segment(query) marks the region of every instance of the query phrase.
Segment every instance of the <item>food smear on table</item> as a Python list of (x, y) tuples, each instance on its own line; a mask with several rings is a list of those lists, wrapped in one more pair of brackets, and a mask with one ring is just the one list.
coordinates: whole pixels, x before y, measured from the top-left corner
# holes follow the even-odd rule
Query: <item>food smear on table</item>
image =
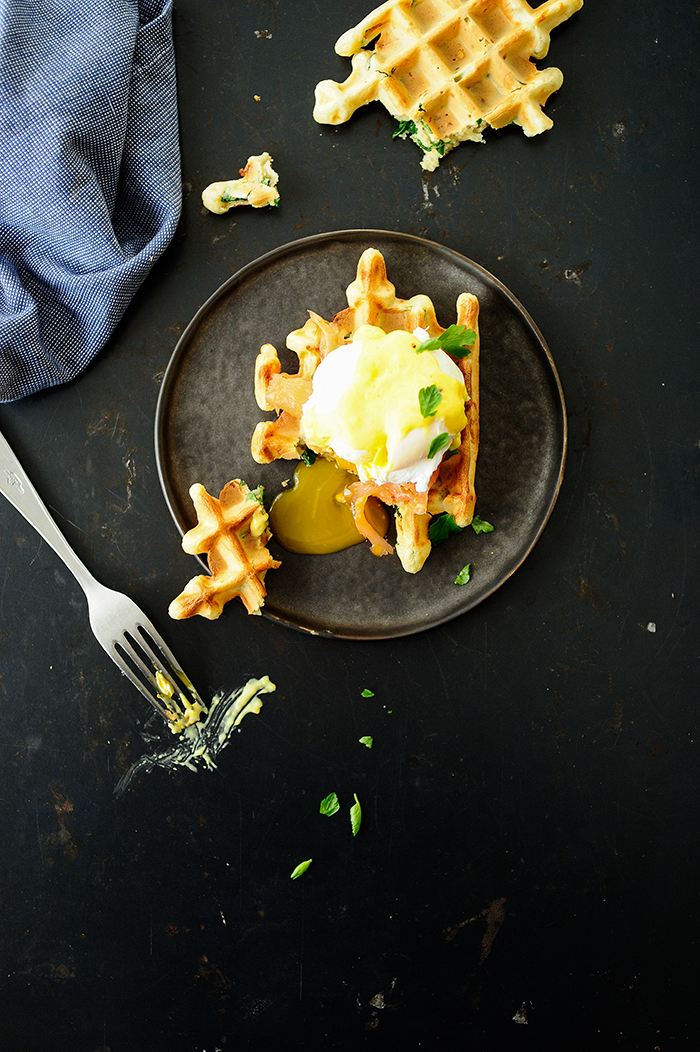
[[(270, 509), (270, 522), (275, 540), (286, 550), (299, 554), (330, 554), (364, 542), (365, 538), (357, 528), (351, 508), (344, 498), (345, 489), (356, 480), (356, 475), (331, 460), (318, 457), (312, 462), (302, 462), (295, 468), (292, 487), (282, 490), (275, 498)], [(384, 538), (388, 529), (389, 519), (386, 508), (375, 498), (366, 512), (378, 534)]]
[(232, 208), (247, 205), (257, 208), (268, 206), (278, 206), (281, 197), (277, 188), (279, 176), (272, 166), (273, 160), (268, 152), (249, 157), (245, 167), (239, 170), (241, 179), (215, 182), (206, 187), (202, 194), (202, 202), (209, 211), (218, 214), (226, 213)]
[(356, 277), (347, 290), (348, 307), (327, 321), (312, 311), (304, 327), (289, 333), (286, 343), (299, 359), (298, 374), (283, 373), (275, 346), (264, 344), (256, 360), (255, 391), (259, 408), (277, 412), (277, 418), (257, 424), (250, 444), (254, 460), (264, 464), (279, 459), (301, 459), (310, 450), (352, 472), (354, 479), (343, 490), (343, 499), (350, 505), (358, 531), (369, 541), (373, 555), (391, 554), (393, 548), (368, 511), (374, 499), (393, 509), (397, 554), (406, 572), (418, 573), (430, 552), (429, 524), (431, 516), (449, 512), (461, 528), (471, 523), (476, 497), (474, 482), (479, 440), (479, 305), (476, 296), (465, 292), (457, 299), (457, 324), (444, 329), (437, 321), (432, 301), (423, 293), (401, 300), (387, 277), (385, 261), (379, 251), (369, 247), (359, 258)]
[[(115, 792), (121, 794), (137, 774), (143, 771), (147, 773), (158, 767), (169, 770), (185, 767), (192, 771), (202, 767), (212, 770), (217, 767), (216, 759), (229, 742), (232, 731), (239, 726), (246, 715), (260, 712), (263, 704), (260, 695), (276, 691), (276, 686), (267, 675), (257, 679), (251, 678), (244, 686), (227, 693), (221, 692), (212, 698), (206, 718), (183, 727), (177, 735), (175, 742), (140, 757), (118, 783)], [(160, 734), (147, 732), (142, 736), (151, 743), (161, 742)]]
[(199, 522), (182, 537), (182, 548), (190, 555), (206, 554), (210, 575), (199, 575), (191, 579), (182, 592), (171, 602), (168, 613), (175, 619), (183, 619), (198, 614), (210, 619), (218, 618), (228, 600), (239, 597), (250, 614), (259, 614), (266, 598), (265, 577), (268, 570), (278, 568), (281, 563), (273, 558), (267, 547), (270, 537), (269, 518), (264, 506), (262, 486), (252, 491), (240, 478), (226, 484), (218, 498), (212, 497), (200, 483), (194, 484), (189, 490)]
[(346, 122), (360, 106), (379, 101), (399, 123), (393, 137), (410, 138), (423, 152), (422, 169), (435, 171), (442, 157), (463, 141), (483, 142), (485, 127), (501, 128), (509, 124), (519, 125), (527, 136), (537, 135), (554, 125), (542, 108), (551, 94), (561, 88), (564, 74), (557, 68), (538, 70), (530, 58), (543, 59), (549, 51), (550, 31), (580, 9), (584, 0), (548, 0), (535, 9), (522, 0), (388, 0), (336, 41), (335, 53), (352, 59), (352, 72), (342, 84), (327, 79), (316, 84), (313, 117), (318, 123), (335, 125)]

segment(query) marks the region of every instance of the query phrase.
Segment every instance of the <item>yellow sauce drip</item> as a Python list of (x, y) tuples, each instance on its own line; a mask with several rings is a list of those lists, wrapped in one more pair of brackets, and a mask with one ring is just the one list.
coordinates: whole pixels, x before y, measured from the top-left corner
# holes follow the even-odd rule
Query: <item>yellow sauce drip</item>
[[(293, 487), (280, 493), (275, 499), (270, 510), (270, 522), (274, 538), (288, 551), (300, 554), (330, 554), (361, 543), (364, 539), (357, 529), (350, 505), (339, 500), (346, 486), (357, 481), (357, 476), (320, 456), (311, 466), (301, 463), (295, 468)], [(377, 502), (379, 515), (371, 517), (373, 523), (383, 535), (388, 527), (388, 516), (383, 506)]]

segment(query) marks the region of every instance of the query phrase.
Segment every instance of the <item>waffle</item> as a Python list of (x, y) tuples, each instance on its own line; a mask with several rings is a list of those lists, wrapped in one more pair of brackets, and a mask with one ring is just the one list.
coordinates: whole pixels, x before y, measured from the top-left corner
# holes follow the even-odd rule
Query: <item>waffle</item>
[(272, 158), (268, 152), (262, 154), (249, 157), (245, 167), (239, 170), (241, 179), (215, 182), (209, 185), (202, 193), (202, 202), (209, 211), (219, 214), (226, 213), (229, 209), (249, 204), (256, 209), (269, 205), (278, 206), (280, 197), (277, 185), (279, 177), (272, 167)]
[(242, 480), (233, 480), (224, 487), (218, 499), (210, 495), (201, 484), (195, 484), (189, 489), (197, 514), (199, 524), (184, 535), (181, 546), (189, 555), (206, 554), (211, 576), (201, 575), (193, 578), (178, 597), (170, 603), (169, 614), (176, 619), (183, 619), (198, 614), (210, 619), (218, 619), (226, 602), (239, 595), (249, 614), (259, 614), (266, 595), (264, 580), (267, 570), (276, 568), (281, 564), (273, 559), (266, 546), (270, 536), (268, 520), (259, 491), (251, 491)]
[(518, 124), (529, 137), (549, 129), (553, 122), (541, 109), (551, 94), (562, 86), (563, 74), (556, 68), (538, 70), (530, 58), (543, 59), (549, 52), (550, 31), (581, 8), (583, 0), (548, 0), (535, 9), (522, 0), (388, 0), (336, 41), (336, 53), (352, 58), (352, 71), (342, 85), (328, 79), (316, 85), (314, 119), (320, 124), (344, 124), (360, 106), (378, 99), (400, 123), (394, 137), (410, 137), (425, 152), (420, 166), (430, 171), (438, 167), (442, 156), (464, 140), (483, 142), (484, 127), (500, 128), (510, 123)]
[[(354, 333), (364, 324), (377, 325), (387, 332), (399, 329), (410, 332), (419, 327), (434, 337), (446, 331), (438, 324), (432, 300), (421, 294), (405, 300), (396, 297), (394, 285), (388, 281), (384, 259), (379, 251), (367, 248), (359, 260), (356, 278), (347, 289), (348, 307), (327, 321), (310, 311), (310, 317), (304, 327), (290, 333), (285, 344), (299, 359), (299, 371), (294, 375), (283, 373), (275, 347), (266, 343), (257, 357), (255, 387), (259, 408), (279, 412), (278, 418), (258, 423), (251, 442), (252, 455), (258, 463), (269, 463), (276, 459), (298, 459), (304, 450), (301, 434), (302, 407), (311, 392), (314, 371), (320, 362), (339, 345), (352, 342)], [(458, 360), (469, 399), (466, 407), (467, 425), (462, 434), (459, 449), (442, 462), (429, 490), (420, 495), (413, 485), (380, 484), (358, 481), (347, 488), (346, 498), (353, 506), (356, 525), (372, 544), (373, 554), (382, 555), (393, 550), (386, 542), (382, 543), (365, 520), (363, 509), (367, 498), (373, 496), (395, 509), (396, 551), (405, 570), (414, 574), (421, 568), (430, 551), (428, 528), (430, 517), (448, 511), (462, 528), (472, 522), (475, 500), (474, 479), (479, 440), (479, 370), (478, 299), (470, 293), (462, 293), (457, 300), (457, 324), (466, 326), (477, 335), (470, 354)]]
[(303, 405), (311, 392), (312, 379), (317, 366), (332, 350), (344, 343), (351, 343), (355, 332), (364, 324), (376, 325), (387, 332), (399, 329), (410, 331), (418, 327), (426, 329), (432, 338), (445, 331), (438, 325), (432, 301), (426, 295), (417, 295), (407, 300), (396, 298), (394, 285), (388, 281), (384, 259), (376, 249), (367, 249), (359, 260), (356, 278), (347, 289), (348, 308), (335, 315), (330, 323), (309, 310), (310, 318), (302, 328), (291, 332), (285, 345), (297, 355), (300, 369), (294, 377), (283, 373), (276, 349), (270, 344), (263, 345), (256, 361), (255, 384), (256, 402), (262, 410), (281, 412), (276, 420), (260, 422), (254, 432), (251, 445), (252, 457), (259, 463), (269, 463), (277, 459), (297, 459), (301, 456), (300, 428)]

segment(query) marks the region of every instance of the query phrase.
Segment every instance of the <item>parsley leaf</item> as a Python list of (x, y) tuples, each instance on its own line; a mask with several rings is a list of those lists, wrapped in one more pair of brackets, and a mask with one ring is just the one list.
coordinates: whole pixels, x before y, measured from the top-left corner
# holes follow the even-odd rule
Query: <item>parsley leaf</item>
[(435, 415), (438, 407), (442, 399), (442, 394), (437, 385), (434, 384), (420, 389), (418, 397), (421, 414), (425, 418)]
[(350, 810), (350, 817), (352, 833), (353, 837), (356, 836), (360, 828), (362, 817), (362, 813), (361, 806), (358, 799), (357, 794), (354, 794), (355, 803)]
[(448, 446), (451, 441), (451, 437), (448, 432), (443, 432), (431, 441), (428, 453), (428, 459), (431, 459)]
[(474, 514), (471, 525), (476, 534), (488, 533), (493, 532), (494, 528), (492, 524), (483, 520), (478, 516)]
[[(460, 533), (464, 529), (458, 526), (453, 516), (448, 513), (442, 513), (431, 520), (428, 532), (429, 539), (433, 544), (443, 542), (453, 533)], [(476, 535), (493, 532), (494, 526), (475, 514), (470, 524)]]
[(330, 816), (338, 812), (340, 808), (339, 800), (336, 793), (334, 791), (322, 800), (320, 806), (320, 814)]
[(454, 582), (457, 585), (463, 585), (469, 582), (471, 574), (471, 568), (472, 564), (470, 562), (460, 571), (456, 578)]
[(308, 466), (312, 465), (316, 461), (317, 457), (317, 453), (307, 447), (302, 451), (301, 456), (302, 461)]
[(364, 736), (359, 739), (359, 743), (363, 744), (370, 750), (373, 746), (373, 736)]
[(429, 525), (428, 534), (430, 541), (434, 544), (443, 542), (453, 533), (458, 533), (462, 530), (457, 524), (454, 518), (451, 514), (445, 512), (432, 519)]
[(372, 691), (366, 688), (361, 691), (361, 696), (365, 698), (373, 697), (376, 695)]
[(309, 859), (297, 865), (291, 874), (291, 879), (294, 880), (303, 874), (308, 868), (313, 860)]
[(462, 325), (451, 325), (439, 336), (423, 341), (416, 349), (416, 353), (428, 350), (442, 349), (456, 358), (461, 358), (471, 353), (471, 349), (476, 339), (476, 333)]

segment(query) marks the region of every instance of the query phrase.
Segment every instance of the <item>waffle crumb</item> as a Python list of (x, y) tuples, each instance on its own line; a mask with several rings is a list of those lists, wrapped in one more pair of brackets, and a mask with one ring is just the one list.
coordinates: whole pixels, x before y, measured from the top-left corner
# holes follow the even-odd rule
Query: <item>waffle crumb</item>
[(249, 157), (245, 167), (240, 170), (241, 179), (215, 182), (206, 187), (202, 194), (202, 202), (209, 211), (218, 214), (222, 214), (233, 208), (248, 204), (255, 208), (279, 205), (280, 195), (277, 187), (279, 176), (272, 166), (273, 160), (268, 152), (262, 154)]

